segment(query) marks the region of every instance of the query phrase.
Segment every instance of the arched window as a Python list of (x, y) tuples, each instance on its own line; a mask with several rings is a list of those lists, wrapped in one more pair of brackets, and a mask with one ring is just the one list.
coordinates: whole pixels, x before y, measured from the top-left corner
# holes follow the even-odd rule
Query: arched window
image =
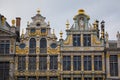
[(40, 41), (40, 53), (46, 53), (47, 51), (47, 42), (45, 38), (42, 38)]
[(31, 38), (29, 42), (29, 53), (36, 53), (36, 42), (35, 38)]

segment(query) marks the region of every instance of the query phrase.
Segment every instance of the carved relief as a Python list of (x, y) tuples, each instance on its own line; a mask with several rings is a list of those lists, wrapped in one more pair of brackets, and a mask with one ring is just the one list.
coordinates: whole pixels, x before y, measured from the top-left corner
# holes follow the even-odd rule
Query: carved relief
[(67, 45), (72, 43), (72, 35), (69, 35), (66, 41), (64, 41), (64, 44)]
[(60, 47), (59, 46), (56, 48), (52, 48), (48, 47), (47, 49), (47, 53), (50, 54), (59, 54), (60, 52)]

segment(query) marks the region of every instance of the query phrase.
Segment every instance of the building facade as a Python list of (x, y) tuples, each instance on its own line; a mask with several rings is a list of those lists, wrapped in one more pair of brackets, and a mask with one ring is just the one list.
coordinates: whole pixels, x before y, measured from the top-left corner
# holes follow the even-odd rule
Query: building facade
[(119, 70), (120, 64), (120, 34), (118, 31), (117, 36), (117, 40), (108, 40), (109, 35), (105, 31), (105, 23), (104, 21), (100, 22), (96, 20), (92, 25), (89, 22), (90, 18), (89, 15), (87, 15), (83, 9), (79, 9), (77, 15), (73, 16), (74, 24), (70, 26), (68, 21), (67, 20), (66, 27), (66, 31), (67, 35), (65, 41), (62, 37), (63, 34), (61, 30), (60, 34), (60, 38), (58, 41), (56, 36), (53, 28), (53, 31), (51, 31), (50, 23), (45, 22), (46, 18), (41, 15), (39, 10), (38, 10), (36, 15), (31, 18), (32, 22), (28, 22), (26, 30), (26, 32), (22, 31), (21, 37), (20, 34), (20, 20), (22, 20), (18, 17), (17, 16), (16, 20), (12, 20), (12, 26), (11, 26), (6, 22), (6, 18), (2, 15), (0, 15), (0, 80), (120, 80), (120, 68)]

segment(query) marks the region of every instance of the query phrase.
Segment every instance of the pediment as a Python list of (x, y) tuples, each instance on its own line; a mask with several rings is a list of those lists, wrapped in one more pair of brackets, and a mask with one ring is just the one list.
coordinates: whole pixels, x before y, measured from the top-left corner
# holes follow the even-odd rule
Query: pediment
[(0, 36), (16, 36), (16, 34), (11, 32), (12, 31), (2, 30), (0, 28)]

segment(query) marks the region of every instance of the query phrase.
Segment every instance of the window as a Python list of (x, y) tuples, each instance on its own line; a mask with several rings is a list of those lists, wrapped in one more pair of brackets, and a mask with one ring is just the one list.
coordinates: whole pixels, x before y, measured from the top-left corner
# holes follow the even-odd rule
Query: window
[(50, 77), (50, 80), (58, 80), (58, 78), (56, 77)]
[(73, 69), (76, 70), (81, 70), (81, 57), (79, 56), (74, 56), (73, 59)]
[(64, 78), (62, 79), (64, 80), (71, 80), (71, 79), (66, 77)]
[(18, 46), (22, 49), (25, 48), (26, 45), (23, 43), (22, 43)]
[(81, 80), (81, 78), (80, 77), (76, 77), (72, 80)]
[(71, 70), (71, 57), (69, 56), (63, 56), (63, 70)]
[(92, 80), (92, 78), (87, 77), (85, 78), (83, 79), (85, 80)]
[(40, 23), (37, 23), (36, 26), (40, 26)]
[(35, 33), (36, 29), (35, 31), (35, 28), (33, 28), (29, 31), (32, 33)]
[(25, 61), (25, 56), (18, 56), (18, 70), (25, 70), (26, 66), (25, 68), (26, 65), (25, 64), (26, 59)]
[(10, 46), (10, 41), (8, 40), (4, 41), (6, 40), (1, 40), (0, 43), (0, 54), (9, 54)]
[(113, 76), (118, 76), (118, 59), (117, 55), (110, 55), (110, 75)]
[(58, 61), (57, 56), (50, 56), (50, 69), (53, 70), (57, 70), (58, 66)]
[(42, 30), (41, 28), (41, 33), (46, 33), (46, 29), (44, 27)]
[(39, 77), (39, 80), (47, 80), (47, 77)]
[(0, 80), (8, 80), (9, 78), (9, 62), (0, 62)]
[(73, 46), (80, 46), (81, 45), (80, 42), (80, 34), (73, 34)]
[(30, 47), (29, 52), (30, 53), (36, 53), (36, 42), (35, 38), (31, 38), (29, 44), (29, 49)]
[(84, 46), (91, 46), (91, 35), (89, 34), (84, 34), (83, 37), (84, 42)]
[(95, 79), (93, 80), (103, 80), (103, 78), (101, 77), (95, 77)]
[(94, 70), (102, 70), (102, 56), (100, 55), (95, 55), (94, 58)]
[(28, 69), (32, 71), (35, 70), (36, 70), (36, 56), (29, 56), (29, 64)]
[(47, 70), (47, 56), (40, 56), (39, 59), (39, 63), (40, 61), (39, 65), (39, 69), (42, 70)]
[(92, 67), (91, 60), (91, 56), (87, 55), (85, 56), (84, 57), (84, 70), (91, 70), (91, 65)]
[(45, 38), (42, 38), (40, 41), (40, 53), (46, 53), (47, 51), (47, 42)]
[(56, 48), (57, 46), (57, 44), (56, 43), (52, 43), (50, 46), (52, 47), (50, 48)]
[(18, 77), (18, 79), (16, 80), (26, 80), (26, 78), (22, 76), (23, 77)]
[(36, 77), (28, 77), (28, 80), (36, 80)]

